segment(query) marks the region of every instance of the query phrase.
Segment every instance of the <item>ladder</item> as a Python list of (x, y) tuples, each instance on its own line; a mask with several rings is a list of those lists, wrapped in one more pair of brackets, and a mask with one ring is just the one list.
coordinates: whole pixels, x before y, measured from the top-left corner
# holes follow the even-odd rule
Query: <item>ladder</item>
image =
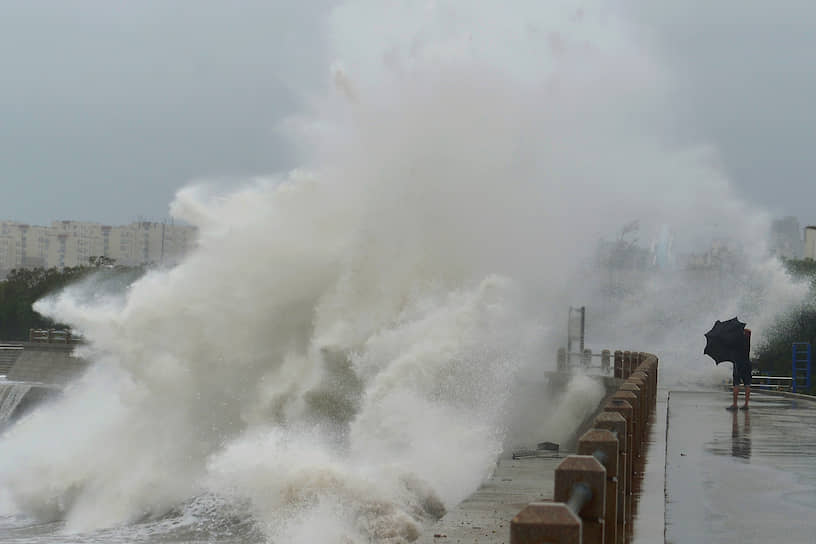
[(803, 392), (807, 390), (811, 387), (811, 381), (810, 377), (811, 371), (811, 344), (807, 342), (792, 343), (792, 377), (791, 386), (793, 392)]

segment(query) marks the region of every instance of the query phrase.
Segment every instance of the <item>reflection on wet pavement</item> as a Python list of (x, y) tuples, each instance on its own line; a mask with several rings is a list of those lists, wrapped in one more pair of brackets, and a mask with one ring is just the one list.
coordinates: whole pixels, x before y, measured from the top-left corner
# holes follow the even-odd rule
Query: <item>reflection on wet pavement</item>
[(645, 456), (636, 461), (636, 473), (633, 479), (633, 522), (627, 526), (626, 543), (635, 544), (652, 544), (663, 541), (664, 534), (665, 488), (665, 459), (666, 443), (667, 391), (660, 389), (657, 394), (656, 407), (650, 417), (651, 423), (645, 443)]
[(672, 391), (668, 403), (668, 430), (666, 454), (666, 541), (676, 544), (690, 542), (816, 542), (811, 520), (816, 514), (816, 403), (758, 394), (753, 396), (750, 411), (729, 412), (724, 409), (730, 402), (729, 392), (711, 392), (701, 393)]
[(745, 459), (750, 459), (751, 455), (750, 420), (750, 411), (747, 410), (743, 412), (743, 423), (741, 429), (739, 423), (737, 411), (732, 412), (731, 452), (732, 456)]

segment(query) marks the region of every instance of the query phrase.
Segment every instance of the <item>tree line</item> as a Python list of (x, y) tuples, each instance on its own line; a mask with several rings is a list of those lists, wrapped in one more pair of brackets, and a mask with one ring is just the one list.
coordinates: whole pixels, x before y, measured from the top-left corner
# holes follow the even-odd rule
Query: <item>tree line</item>
[[(792, 345), (796, 342), (808, 342), (816, 349), (816, 261), (808, 259), (806, 260), (785, 260), (784, 264), (788, 272), (794, 279), (807, 281), (810, 286), (808, 293), (800, 303), (777, 317), (765, 335), (766, 340), (755, 352), (756, 357), (755, 365), (762, 373), (767, 372), (773, 375), (789, 376), (791, 372), (792, 360)], [(811, 394), (815, 391), (816, 387), (811, 387)], [(816, 383), (816, 375), (812, 381)]]
[(60, 268), (21, 268), (11, 270), (4, 280), (0, 281), (0, 340), (13, 341), (28, 341), (29, 329), (69, 328), (64, 324), (56, 322), (34, 311), (33, 304), (38, 300), (50, 294), (56, 293), (67, 286), (83, 279), (94, 273), (121, 278), (129, 284), (144, 272), (144, 267), (127, 267), (115, 264), (114, 260), (104, 257), (90, 257), (88, 265)]

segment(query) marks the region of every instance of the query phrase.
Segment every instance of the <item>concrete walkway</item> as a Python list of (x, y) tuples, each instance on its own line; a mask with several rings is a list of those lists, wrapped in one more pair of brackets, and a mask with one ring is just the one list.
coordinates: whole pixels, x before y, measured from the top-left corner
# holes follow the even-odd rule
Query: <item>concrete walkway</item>
[(749, 411), (730, 412), (725, 410), (732, 400), (728, 392), (672, 392), (669, 397), (666, 466), (666, 541), (675, 544), (707, 542), (729, 543), (776, 542), (816, 543), (816, 403), (806, 400), (759, 394), (753, 395)]
[(509, 543), (509, 521), (530, 502), (552, 499), (555, 469), (567, 454), (563, 453), (556, 457), (546, 458), (537, 457), (517, 459), (503, 458), (499, 460), (496, 470), (490, 479), (483, 484), (480, 489), (433, 525), (425, 530), (417, 542), (423, 544), (457, 543), (480, 544)]
[[(515, 459), (501, 458), (493, 475), (472, 495), (434, 524), (426, 528), (417, 542), (421, 544), (509, 544), (509, 524), (511, 519), (530, 502), (552, 501), (555, 469), (572, 451), (562, 451), (556, 456)], [(653, 544), (664, 540), (664, 502), (666, 417), (668, 392), (659, 389), (656, 408), (652, 414), (652, 422), (646, 442), (646, 456), (636, 463), (638, 474), (634, 480), (634, 492), (637, 497), (633, 523), (628, 526), (625, 542), (637, 544)]]
[[(753, 395), (750, 410), (733, 412), (725, 410), (731, 400), (730, 391), (695, 392), (659, 390), (644, 458), (636, 469), (634, 520), (626, 537), (626, 542), (641, 544), (664, 542), (675, 544), (714, 542), (727, 544), (771, 542), (816, 543), (816, 411), (816, 401), (759, 393)], [(509, 520), (529, 502), (551, 499), (554, 470), (568, 452), (557, 458), (501, 459), (494, 475), (473, 495), (424, 532), (418, 543), (509, 543)]]

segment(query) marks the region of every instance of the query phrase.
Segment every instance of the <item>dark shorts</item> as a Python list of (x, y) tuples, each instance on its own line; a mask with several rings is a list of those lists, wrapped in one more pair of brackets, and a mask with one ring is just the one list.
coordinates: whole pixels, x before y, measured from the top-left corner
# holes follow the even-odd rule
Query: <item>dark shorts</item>
[(735, 363), (733, 370), (733, 386), (736, 387), (740, 385), (740, 382), (749, 388), (751, 384), (751, 368), (750, 363)]

